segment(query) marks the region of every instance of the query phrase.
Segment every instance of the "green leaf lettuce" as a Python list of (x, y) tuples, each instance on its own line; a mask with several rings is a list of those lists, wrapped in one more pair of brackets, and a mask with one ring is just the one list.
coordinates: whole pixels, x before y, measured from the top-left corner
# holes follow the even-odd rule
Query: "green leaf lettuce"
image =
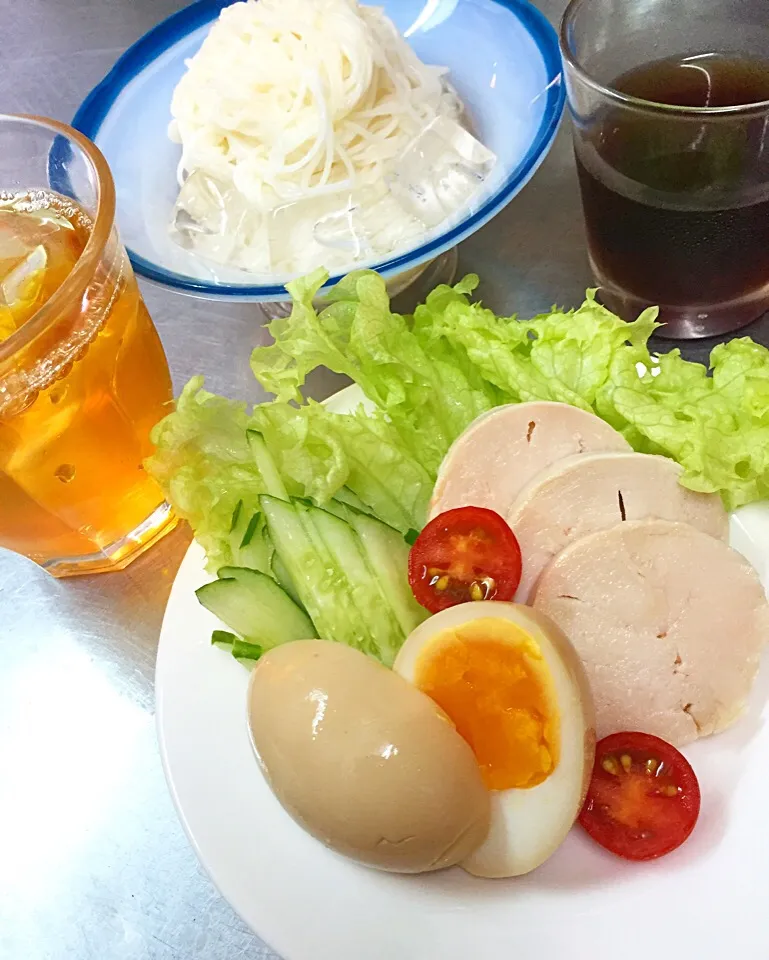
[[(647, 310), (633, 323), (625, 323), (596, 301), (593, 290), (576, 310), (555, 309), (529, 320), (500, 317), (471, 298), (479, 280), (473, 274), (454, 286), (438, 286), (410, 317), (392, 312), (383, 279), (371, 271), (352, 272), (327, 294), (321, 310), (314, 301), (327, 276), (321, 269), (288, 285), (294, 301), (291, 316), (270, 323), (273, 345), (255, 348), (250, 361), (256, 378), (276, 399), (252, 409), (205, 392), (199, 377), (186, 386), (174, 411), (154, 429), (155, 454), (147, 464), (182, 517), (188, 518), (214, 564), (229, 563), (227, 532), (237, 502), (254, 503), (263, 486), (244, 436), (248, 426), (261, 431), (289, 492), (324, 504), (345, 485), (379, 517), (404, 532), (423, 525), (438, 468), (451, 443), (478, 415), (499, 404), (535, 400), (562, 401), (596, 413), (624, 434), (635, 450), (666, 455), (683, 464), (683, 484), (694, 490), (719, 493), (729, 508), (769, 496), (769, 350), (744, 337), (714, 348), (709, 368), (685, 360), (676, 349), (657, 356), (647, 344), (657, 325), (656, 310)], [(308, 374), (321, 366), (347, 376), (358, 384), (367, 402), (352, 412), (339, 415), (301, 395)]]

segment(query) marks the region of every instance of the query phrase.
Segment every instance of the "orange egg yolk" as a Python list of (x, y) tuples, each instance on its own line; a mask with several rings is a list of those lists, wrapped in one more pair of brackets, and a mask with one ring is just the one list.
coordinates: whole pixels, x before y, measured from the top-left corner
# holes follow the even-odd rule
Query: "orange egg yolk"
[(539, 645), (532, 636), (510, 621), (486, 617), (436, 634), (418, 658), (415, 667), (415, 684), (439, 704), (474, 751), (487, 787), (492, 790), (532, 787), (544, 781), (554, 770), (558, 762), (560, 721), (552, 676)]

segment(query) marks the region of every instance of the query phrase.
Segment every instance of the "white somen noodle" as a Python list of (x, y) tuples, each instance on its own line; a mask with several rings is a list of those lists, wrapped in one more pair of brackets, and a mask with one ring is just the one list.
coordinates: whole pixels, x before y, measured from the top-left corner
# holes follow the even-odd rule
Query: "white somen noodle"
[[(354, 259), (348, 246), (318, 246), (313, 231), (326, 210), (346, 210), (354, 198), (356, 222), (372, 253), (387, 252), (425, 233), (425, 225), (393, 201), (384, 180), (409, 143), (437, 116), (457, 117), (462, 107), (445, 78), (445, 68), (424, 65), (382, 11), (350, 0), (247, 0), (225, 7), (173, 93), (170, 135), (183, 146), (178, 172), (180, 187), (190, 174), (200, 172), (240, 198), (248, 210), (248, 228), (242, 219), (238, 238), (228, 255), (229, 262), (256, 272), (282, 271), (298, 272), (324, 262), (330, 269)], [(269, 241), (281, 224), (292, 234), (280, 246)], [(278, 222), (275, 210), (289, 214)], [(302, 200), (295, 209), (285, 206)]]

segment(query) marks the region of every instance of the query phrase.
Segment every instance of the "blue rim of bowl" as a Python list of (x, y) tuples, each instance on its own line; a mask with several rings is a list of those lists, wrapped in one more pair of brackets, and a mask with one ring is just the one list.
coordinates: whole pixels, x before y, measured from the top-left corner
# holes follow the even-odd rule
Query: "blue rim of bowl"
[[(565, 103), (562, 64), (557, 33), (544, 15), (527, 0), (490, 0), (514, 14), (532, 37), (545, 65), (548, 81), (545, 91), (547, 99), (541, 124), (526, 155), (500, 189), (476, 211), (446, 232), (410, 251), (375, 265), (375, 269), (384, 275), (394, 275), (440, 255), (486, 223), (528, 182), (546, 156), (558, 129)], [(238, 0), (197, 0), (156, 25), (124, 52), (101, 82), (87, 95), (72, 120), (72, 126), (95, 142), (104, 121), (125, 87), (161, 54), (194, 31), (214, 20), (222, 10)], [(257, 285), (213, 284), (160, 268), (128, 248), (128, 255), (137, 273), (153, 282), (193, 295), (223, 299), (258, 299), (263, 301), (287, 299), (285, 284)], [(324, 290), (341, 279), (342, 274), (328, 278)]]

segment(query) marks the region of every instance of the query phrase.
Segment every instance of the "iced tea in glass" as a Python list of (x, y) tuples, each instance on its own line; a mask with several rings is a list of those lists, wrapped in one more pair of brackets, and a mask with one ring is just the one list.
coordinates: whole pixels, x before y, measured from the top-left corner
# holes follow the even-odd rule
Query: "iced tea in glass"
[(0, 116), (0, 545), (30, 557), (58, 577), (122, 568), (171, 528), (175, 520), (159, 488), (143, 469), (142, 460), (151, 453), (149, 430), (166, 412), (173, 393), (166, 358), (116, 230), (114, 185), (105, 160), (94, 145), (69, 127), (42, 118)]

